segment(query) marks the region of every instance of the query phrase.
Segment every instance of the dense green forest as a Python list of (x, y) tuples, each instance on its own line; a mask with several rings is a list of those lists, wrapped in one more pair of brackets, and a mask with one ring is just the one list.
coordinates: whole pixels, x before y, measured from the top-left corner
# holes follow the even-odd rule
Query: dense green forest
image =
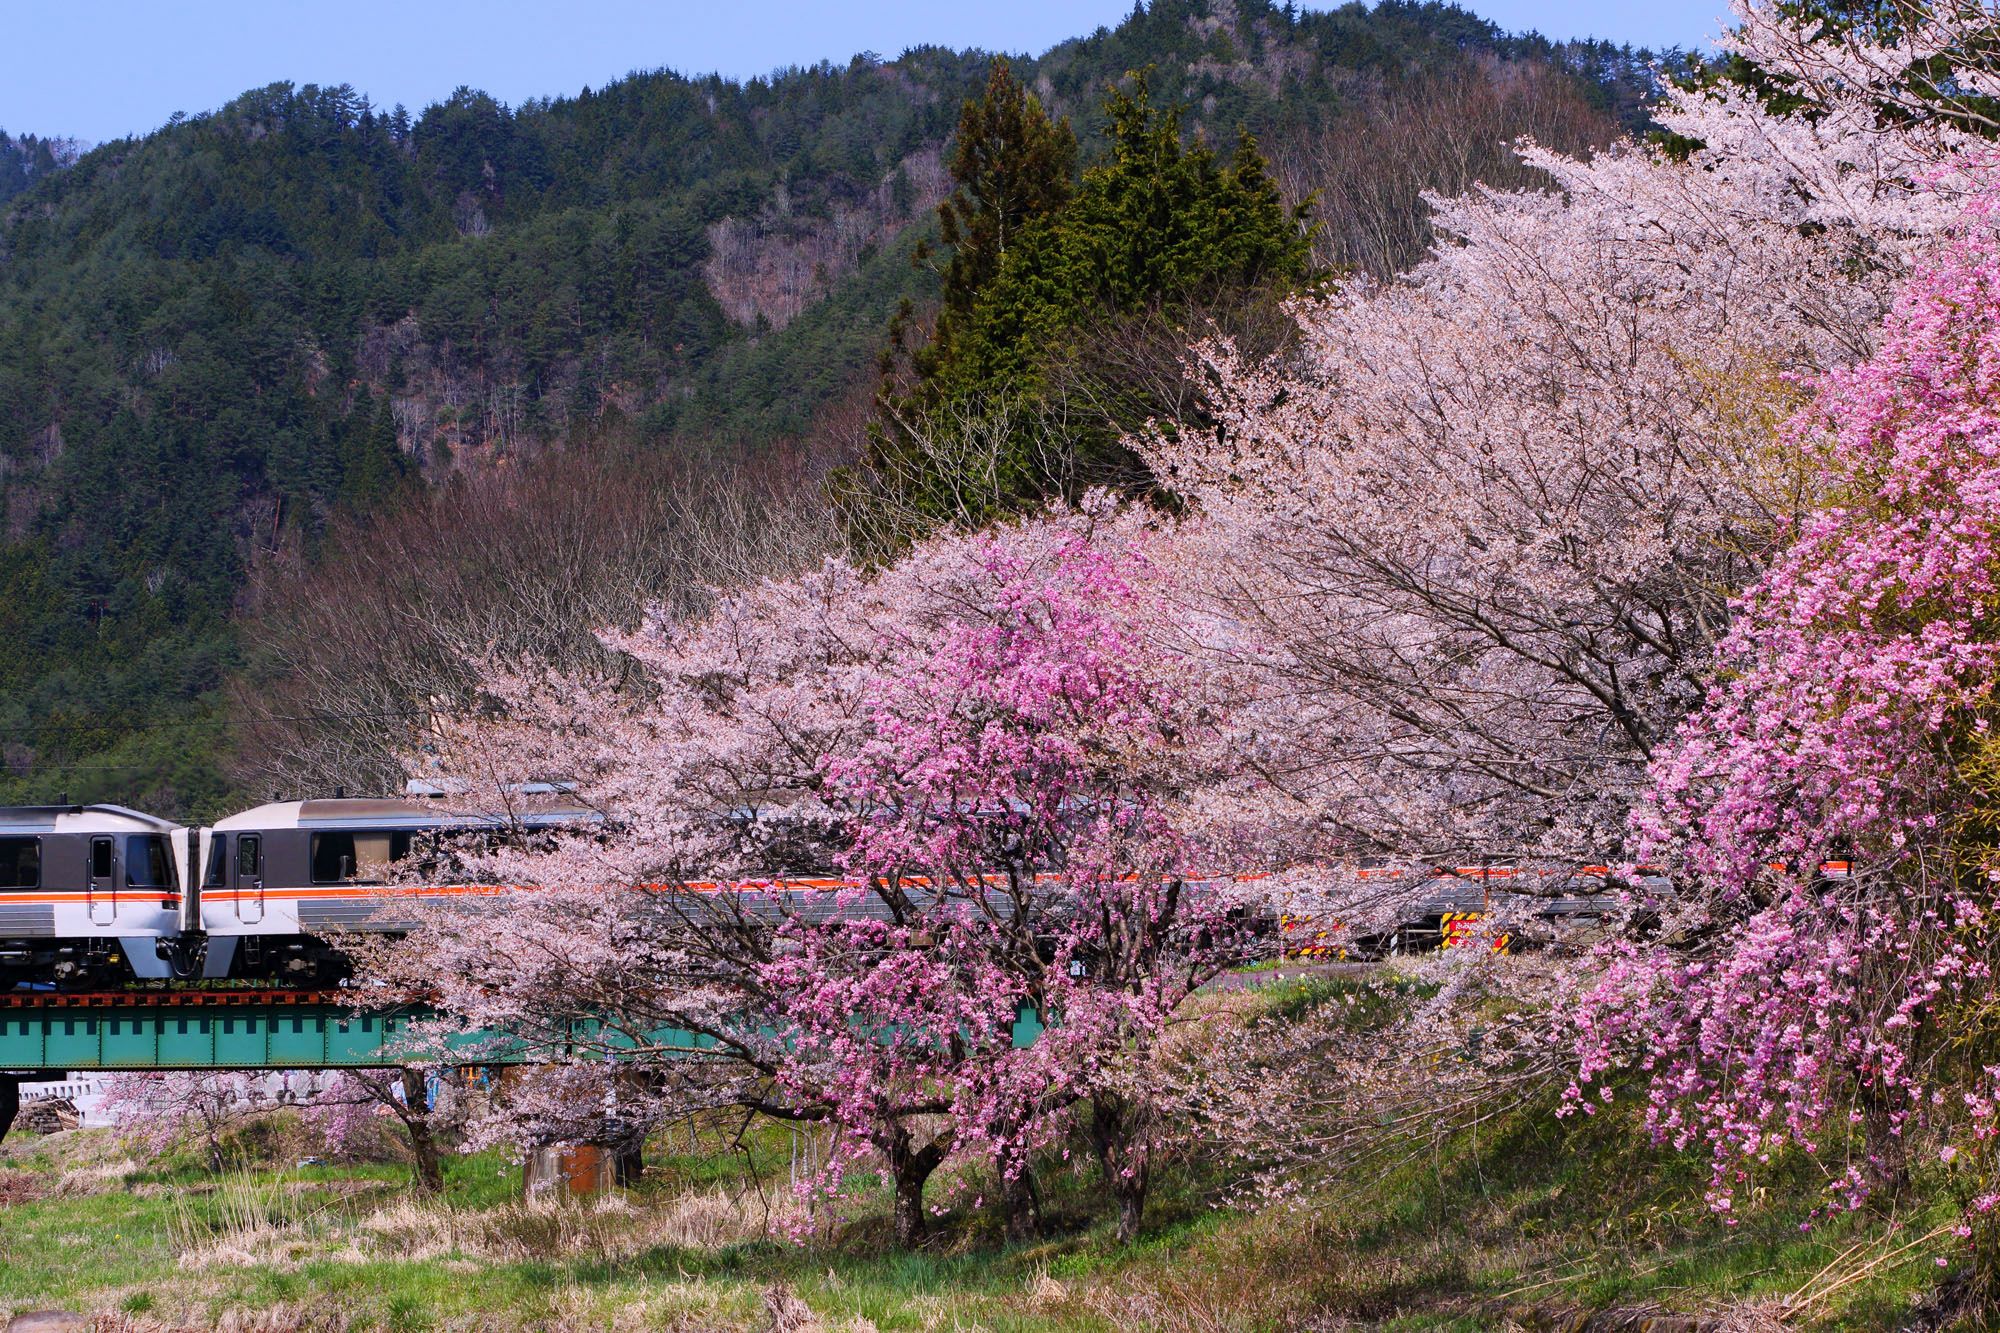
[(25, 191), (35, 180), (59, 170), (73, 161), (77, 148), (75, 141), (27, 135), (13, 136), (0, 128), (0, 204)]
[[(937, 264), (911, 262), (952, 182), (945, 163), (962, 104), (987, 82), (989, 54), (922, 48), (739, 82), (662, 71), (511, 108), (468, 88), (418, 113), (377, 107), (356, 89), (279, 84), (76, 157), (62, 141), (0, 136), (0, 668), (0, 799), (123, 799), (168, 813), (209, 814), (238, 795), (229, 760), (237, 742), (227, 686), (259, 639), (261, 613), (248, 592), (261, 569), (311, 564), (333, 528), (390, 520), (415, 490), (593, 440), (730, 464), (806, 439), (839, 404), (866, 401), (893, 315), (935, 305)], [(1183, 133), (1227, 149), (1246, 131), (1267, 145), (1330, 129), (1364, 93), (1429, 87), (1503, 66), (1553, 70), (1607, 125), (1638, 126), (1652, 77), (1645, 52), (1508, 35), (1456, 6), (1395, 2), (1310, 13), (1253, 0), (1155, 0), (1119, 24), (1013, 63), (1021, 84), (1074, 125), (1080, 179), (1110, 154), (1104, 94), (1131, 71), (1147, 71), (1152, 101), (1184, 107)]]

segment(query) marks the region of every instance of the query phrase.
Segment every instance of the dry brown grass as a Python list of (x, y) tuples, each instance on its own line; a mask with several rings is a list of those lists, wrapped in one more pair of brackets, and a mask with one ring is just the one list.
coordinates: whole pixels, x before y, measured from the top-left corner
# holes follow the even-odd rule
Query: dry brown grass
[(93, 1333), (193, 1333), (197, 1330), (211, 1330), (215, 1333), (347, 1333), (354, 1325), (348, 1316), (340, 1311), (285, 1304), (259, 1309), (228, 1309), (213, 1317), (204, 1316), (184, 1322), (118, 1313), (97, 1315), (89, 1326)]
[(49, 1182), (39, 1173), (23, 1171), (0, 1171), (0, 1207), (29, 1202), (47, 1196)]
[(686, 1194), (663, 1202), (635, 1203), (618, 1194), (587, 1202), (535, 1198), (483, 1212), (460, 1212), (404, 1198), (361, 1219), (358, 1227), (376, 1249), (409, 1259), (455, 1255), (502, 1262), (556, 1258), (622, 1259), (663, 1247), (707, 1250), (772, 1237), (785, 1221), (785, 1215), (754, 1192), (718, 1190)]
[[(81, 1197), (123, 1188), (128, 1177), (141, 1168), (115, 1135), (101, 1129), (70, 1129), (46, 1135), (16, 1135), (0, 1146), (0, 1168), (17, 1168), (19, 1174), (32, 1176), (36, 1182), (31, 1198)], [(0, 1175), (13, 1176), (14, 1172), (0, 1171)]]
[(403, 1196), (364, 1214), (348, 1210), (340, 1199), (310, 1198), (291, 1181), (226, 1180), (200, 1198), (178, 1201), (171, 1235), (184, 1272), (249, 1266), (290, 1273), (309, 1262), (438, 1261), (467, 1264), (562, 1260), (620, 1261), (663, 1248), (709, 1251), (777, 1235), (787, 1216), (754, 1192), (711, 1190), (660, 1201), (633, 1201), (619, 1194), (585, 1202), (537, 1198), (486, 1210), (466, 1211)]

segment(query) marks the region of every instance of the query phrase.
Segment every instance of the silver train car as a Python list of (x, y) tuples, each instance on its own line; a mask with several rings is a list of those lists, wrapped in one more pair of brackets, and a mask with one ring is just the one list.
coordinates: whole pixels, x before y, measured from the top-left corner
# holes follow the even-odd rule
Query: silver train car
[[(334, 983), (347, 976), (347, 961), (328, 937), (354, 931), (394, 932), (410, 928), (409, 905), (494, 891), (488, 887), (449, 883), (401, 884), (392, 868), (414, 856), (441, 850), (451, 839), (499, 830), (501, 821), (448, 813), (420, 803), (381, 799), (334, 798), (270, 803), (226, 818), (200, 832), (203, 866), (198, 929), (206, 939), (203, 975), (314, 984)], [(547, 816), (534, 822), (557, 822), (560, 816)]]
[[(440, 873), (419, 884), (401, 883), (392, 866), (507, 827), (501, 821), (450, 813), (420, 802), (337, 798), (267, 803), (204, 828), (191, 828), (115, 805), (0, 807), (0, 992), (24, 985), (86, 990), (152, 981), (252, 981), (304, 986), (336, 985), (350, 973), (349, 963), (332, 939), (350, 930), (392, 932), (409, 929), (411, 904), (494, 892)], [(557, 812), (528, 820), (530, 826), (588, 819), (587, 812)]]
[(195, 832), (174, 823), (116, 805), (0, 806), (0, 990), (25, 982), (97, 985), (134, 979), (170, 979), (175, 961), (160, 952), (159, 941), (176, 937), (182, 929), (183, 889)]

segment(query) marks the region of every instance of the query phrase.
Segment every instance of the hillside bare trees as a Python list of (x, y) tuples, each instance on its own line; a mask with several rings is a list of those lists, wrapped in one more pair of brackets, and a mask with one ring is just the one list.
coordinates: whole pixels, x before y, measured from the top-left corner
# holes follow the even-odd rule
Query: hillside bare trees
[(1511, 145), (1525, 137), (1554, 150), (1575, 154), (1606, 146), (1622, 132), (1611, 112), (1590, 102), (1578, 80), (1556, 65), (1487, 55), (1404, 80), (1359, 82), (1344, 111), (1325, 126), (1297, 128), (1271, 143), (1272, 166), (1292, 199), (1315, 198), (1314, 258), (1324, 266), (1386, 278), (1413, 265), (1428, 251), (1434, 236), (1426, 196), (1456, 197), (1477, 186), (1506, 190), (1543, 186), (1549, 179), (1522, 159)]
[(341, 529), (312, 565), (282, 565), (267, 571), (254, 591), (259, 627), (251, 670), (235, 687), (247, 730), (242, 751), (244, 781), (292, 792), (393, 789), (402, 782), (396, 759), (435, 711), (463, 706), (473, 678), (469, 663), (493, 657), (572, 670), (600, 660), (599, 626), (634, 623), (647, 605), (685, 616), (703, 608), (711, 591), (810, 564), (828, 547), (832, 532), (806, 481), (789, 465), (701, 468), (657, 455), (606, 450), (547, 455), (515, 470), (463, 477), (389, 515)]

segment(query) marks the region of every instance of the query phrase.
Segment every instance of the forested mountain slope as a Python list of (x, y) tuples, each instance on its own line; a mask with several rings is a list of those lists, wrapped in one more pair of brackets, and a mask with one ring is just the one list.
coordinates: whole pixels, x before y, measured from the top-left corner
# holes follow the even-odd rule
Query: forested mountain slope
[[(961, 104), (984, 81), (989, 55), (921, 47), (890, 61), (868, 56), (743, 82), (657, 72), (512, 109), (467, 88), (416, 115), (379, 109), (354, 89), (274, 85), (141, 138), (103, 145), (67, 166), (59, 142), (0, 138), (0, 684), (0, 798), (124, 798), (168, 812), (209, 810), (232, 795), (218, 757), (232, 742), (222, 686), (260, 630), (244, 591), (260, 565), (312, 560), (329, 527), (380, 514), (460, 471), (501, 468), (550, 445), (607, 438), (693, 460), (744, 458), (808, 433), (828, 405), (864, 393), (889, 315), (932, 280), (909, 256), (949, 183), (940, 162)], [(1016, 63), (1021, 79), (1076, 123), (1086, 158), (1101, 140), (1099, 94), (1127, 71), (1151, 66), (1153, 93), (1186, 103), (1194, 130), (1224, 143), (1245, 127), (1268, 143), (1319, 141), (1366, 99), (1471, 78), (1499, 87), (1525, 67), (1554, 71), (1608, 125), (1637, 123), (1649, 75), (1632, 51), (1509, 37), (1455, 6), (1394, 3), (1308, 14), (1256, 0), (1159, 0), (1119, 24)]]
[(0, 128), (0, 204), (23, 192), (31, 183), (72, 163), (80, 150), (75, 140), (31, 135), (11, 135)]

